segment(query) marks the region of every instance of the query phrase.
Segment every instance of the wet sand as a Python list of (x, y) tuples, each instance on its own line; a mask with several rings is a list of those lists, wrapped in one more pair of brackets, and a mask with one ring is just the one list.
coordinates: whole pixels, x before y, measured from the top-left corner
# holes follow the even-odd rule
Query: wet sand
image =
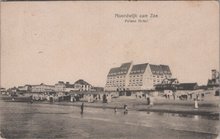
[(86, 107), (82, 116), (80, 113), (80, 107), (48, 104), (41, 104), (33, 103), (35, 104), (21, 103), (1, 102), (0, 109), (0, 118), (1, 136), (4, 138), (29, 138), (27, 139), (36, 138), (88, 138), (95, 139), (99, 138), (101, 139), (105, 138), (109, 139), (122, 138), (130, 139), (134, 138), (165, 139), (163, 138), (176, 139), (215, 139), (219, 132), (219, 127), (218, 120), (206, 119), (202, 119), (198, 117), (189, 117), (169, 116), (165, 114), (145, 113), (147, 112), (130, 111), (125, 115), (123, 114), (123, 110), (119, 109), (117, 113), (115, 113), (110, 109), (101, 109)]

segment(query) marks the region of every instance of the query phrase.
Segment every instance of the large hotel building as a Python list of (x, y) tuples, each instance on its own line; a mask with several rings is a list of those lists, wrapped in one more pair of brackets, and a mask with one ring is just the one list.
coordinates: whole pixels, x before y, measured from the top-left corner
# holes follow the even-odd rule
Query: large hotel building
[(107, 81), (105, 87), (105, 91), (126, 91), (130, 90), (133, 91), (146, 90), (150, 90), (154, 89), (154, 85), (160, 84), (164, 79), (168, 79), (172, 78), (172, 74), (168, 65), (157, 65), (146, 63), (133, 65), (131, 61), (127, 63), (123, 63), (120, 67), (111, 68), (107, 76)]

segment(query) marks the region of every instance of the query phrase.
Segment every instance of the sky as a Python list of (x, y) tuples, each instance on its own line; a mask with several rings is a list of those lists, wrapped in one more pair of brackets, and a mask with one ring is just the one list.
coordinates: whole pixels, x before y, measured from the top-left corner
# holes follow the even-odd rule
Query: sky
[[(79, 79), (83, 79), (95, 86), (104, 86), (110, 68), (119, 66), (123, 63), (133, 61), (134, 64), (145, 63), (169, 65), (174, 77), (178, 78), (179, 82), (197, 82), (200, 84), (207, 84), (207, 80), (211, 77), (211, 70), (215, 69), (219, 70), (219, 5), (217, 1), (160, 1), (130, 2), (126, 1), (114, 2), (70, 2), (15, 2), (1, 3), (1, 87), (10, 87), (28, 84), (54, 84), (59, 81), (66, 81), (73, 83)], [(131, 18), (117, 18), (114, 14), (146, 14), (150, 15), (152, 13), (159, 16), (156, 18), (148, 18), (148, 22), (144, 23), (127, 23), (123, 20)]]

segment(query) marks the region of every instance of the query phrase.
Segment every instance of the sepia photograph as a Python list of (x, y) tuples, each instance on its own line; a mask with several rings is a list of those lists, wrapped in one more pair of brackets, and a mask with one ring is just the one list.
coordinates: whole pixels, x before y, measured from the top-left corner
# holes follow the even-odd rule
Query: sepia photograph
[(0, 1), (0, 118), (0, 139), (129, 139), (220, 139), (220, 96), (219, 47), (219, 1), (213, 1), (9, 1)]

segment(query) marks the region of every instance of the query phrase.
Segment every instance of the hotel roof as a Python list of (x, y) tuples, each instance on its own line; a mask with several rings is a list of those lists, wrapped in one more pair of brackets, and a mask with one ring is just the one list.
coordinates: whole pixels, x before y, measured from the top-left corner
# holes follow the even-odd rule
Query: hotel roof
[(133, 65), (133, 66), (131, 70), (130, 74), (135, 74), (144, 73), (147, 67), (148, 63), (143, 63), (145, 64), (141, 64)]
[(108, 76), (123, 75), (127, 74), (128, 71), (131, 65), (131, 61), (130, 63), (124, 63), (119, 67), (111, 68), (108, 74)]
[[(157, 65), (145, 63), (143, 64), (139, 64), (133, 65), (131, 70), (130, 74), (135, 74), (144, 73), (148, 65), (150, 66), (150, 71), (151, 69), (152, 74), (157, 75), (164, 75), (162, 74), (168, 75), (172, 75), (172, 74), (168, 65)], [(127, 63), (124, 63), (120, 65), (122, 66), (118, 67), (111, 68), (108, 74), (108, 76), (125, 75), (128, 73), (129, 69), (132, 64), (131, 62)]]
[(170, 75), (171, 75), (171, 73), (170, 69), (168, 65), (156, 65), (150, 64), (150, 68), (153, 74), (159, 75), (157, 74), (161, 75), (163, 74)]
[(166, 74), (171, 75), (171, 71), (168, 65), (160, 65), (160, 66), (162, 69), (165, 75)]

